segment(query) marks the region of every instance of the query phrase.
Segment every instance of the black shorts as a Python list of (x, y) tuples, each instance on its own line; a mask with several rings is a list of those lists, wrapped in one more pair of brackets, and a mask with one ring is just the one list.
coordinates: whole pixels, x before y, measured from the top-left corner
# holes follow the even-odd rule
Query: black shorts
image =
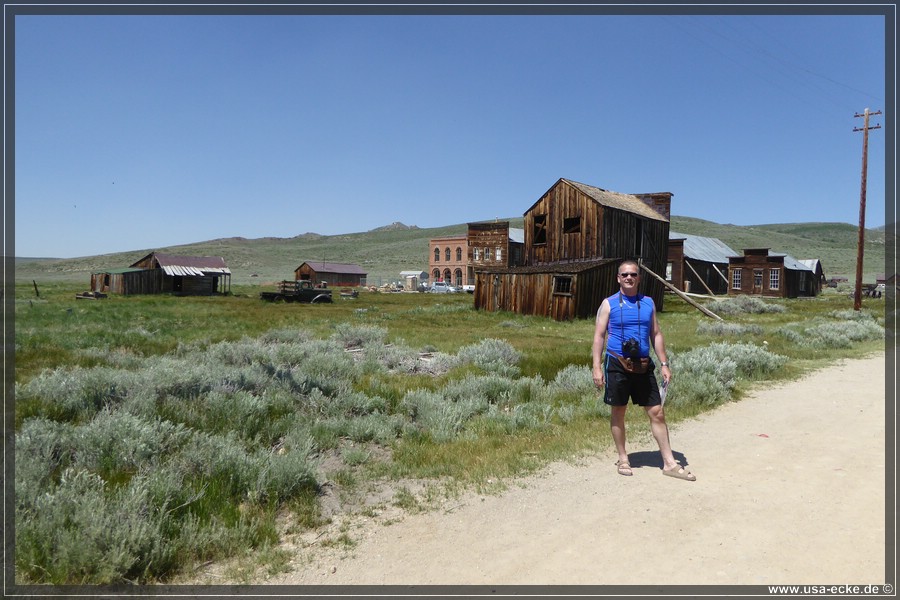
[(658, 384), (654, 374), (655, 366), (651, 360), (647, 372), (640, 374), (627, 373), (616, 358), (606, 354), (604, 366), (605, 382), (604, 403), (613, 406), (626, 406), (630, 397), (634, 404), (645, 407), (660, 405), (661, 401)]

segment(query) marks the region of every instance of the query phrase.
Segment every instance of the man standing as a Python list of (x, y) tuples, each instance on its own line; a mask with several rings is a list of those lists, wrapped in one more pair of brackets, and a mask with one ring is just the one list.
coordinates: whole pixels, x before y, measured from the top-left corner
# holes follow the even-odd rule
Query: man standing
[(664, 411), (654, 370), (655, 366), (650, 357), (651, 344), (658, 359), (665, 387), (670, 382), (672, 374), (667, 361), (663, 334), (660, 329), (653, 300), (638, 293), (640, 270), (636, 261), (626, 260), (619, 265), (617, 277), (620, 288), (618, 293), (603, 300), (597, 314), (592, 350), (593, 362), (593, 380), (598, 388), (605, 386), (604, 402), (611, 406), (611, 430), (618, 454), (616, 465), (619, 474), (629, 476), (633, 474), (626, 449), (625, 416), (628, 400), (644, 408), (649, 418), (651, 431), (658, 445), (663, 461), (663, 474), (689, 481), (696, 481), (696, 476), (676, 461), (672, 453)]

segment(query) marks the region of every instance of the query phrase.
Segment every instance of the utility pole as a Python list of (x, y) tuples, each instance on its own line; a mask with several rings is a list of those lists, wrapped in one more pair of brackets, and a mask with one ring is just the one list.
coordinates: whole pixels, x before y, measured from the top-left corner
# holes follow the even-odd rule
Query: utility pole
[(882, 115), (881, 111), (871, 113), (867, 107), (863, 114), (856, 113), (854, 117), (864, 117), (864, 124), (862, 128), (854, 128), (854, 131), (863, 131), (862, 169), (861, 180), (861, 186), (859, 220), (858, 245), (856, 277), (854, 299), (854, 311), (860, 311), (861, 307), (861, 296), (864, 244), (865, 217), (867, 163), (868, 133), (869, 129), (880, 129), (880, 124), (869, 128), (869, 116)]

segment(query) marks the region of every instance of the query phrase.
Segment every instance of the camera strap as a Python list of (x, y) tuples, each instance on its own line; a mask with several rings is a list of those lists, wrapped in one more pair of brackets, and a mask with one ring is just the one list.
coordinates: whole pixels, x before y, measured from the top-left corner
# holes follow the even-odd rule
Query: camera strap
[[(620, 330), (622, 343), (624, 344), (625, 339), (624, 334), (624, 313), (623, 309), (625, 303), (623, 299), (621, 291), (619, 293), (620, 323)], [(638, 341), (641, 342), (641, 331), (640, 308), (640, 295), (637, 295), (637, 300), (636, 302), (638, 314)]]

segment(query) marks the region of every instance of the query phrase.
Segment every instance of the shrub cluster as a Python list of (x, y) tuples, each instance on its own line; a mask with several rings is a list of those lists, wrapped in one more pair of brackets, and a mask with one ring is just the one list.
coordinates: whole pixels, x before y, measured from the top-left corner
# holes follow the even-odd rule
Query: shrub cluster
[(760, 379), (782, 367), (788, 358), (772, 353), (763, 347), (745, 343), (715, 343), (708, 346), (696, 348), (684, 353), (676, 354), (670, 352), (670, 360), (678, 375), (674, 380), (667, 396), (667, 402), (684, 404), (692, 403), (702, 406), (714, 405), (730, 400), (738, 379)]
[(744, 314), (782, 313), (787, 310), (783, 305), (767, 303), (762, 299), (758, 297), (745, 295), (739, 295), (732, 298), (716, 300), (708, 304), (707, 308), (717, 314), (735, 315)]
[(776, 334), (799, 346), (815, 348), (850, 348), (855, 343), (862, 341), (884, 339), (885, 329), (872, 314), (864, 311), (834, 311), (829, 316), (835, 320), (825, 321), (806, 326), (784, 326), (776, 330)]
[[(596, 411), (596, 391), (584, 382), (585, 372), (566, 372), (549, 385), (539, 378), (518, 378), (520, 354), (508, 342), (491, 338), (461, 349), (456, 355), (420, 353), (400, 343), (385, 344), (386, 330), (372, 326), (341, 324), (328, 339), (316, 339), (295, 330), (276, 330), (254, 339), (215, 343), (205, 348), (183, 345), (171, 354), (121, 362), (134, 368), (99, 367), (48, 370), (15, 389), (19, 400), (29, 403), (35, 416), (25, 418), (16, 436), (16, 527), (17, 567), (26, 580), (50, 583), (110, 583), (163, 579), (192, 559), (228, 554), (237, 543), (252, 545), (272, 540), (271, 520), (251, 516), (317, 490), (317, 456), (345, 439), (387, 445), (405, 435), (424, 436), (438, 443), (474, 433), (487, 422), (496, 430), (509, 431), (547, 426), (554, 418), (569, 420), (580, 411)], [(354, 381), (367, 372), (409, 377), (445, 374), (459, 366), (472, 375), (449, 383), (438, 391), (414, 389), (393, 406), (384, 398), (354, 390)]]

